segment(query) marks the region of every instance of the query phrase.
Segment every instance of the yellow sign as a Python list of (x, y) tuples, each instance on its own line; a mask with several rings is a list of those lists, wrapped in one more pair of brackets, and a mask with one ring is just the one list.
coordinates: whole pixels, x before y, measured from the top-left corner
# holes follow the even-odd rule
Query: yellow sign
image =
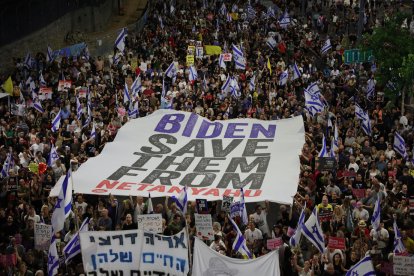
[(209, 45), (205, 45), (205, 51), (207, 55), (220, 55), (222, 52), (222, 50), (220, 46)]
[(186, 60), (187, 66), (193, 65), (194, 63), (194, 56), (192, 55), (187, 55)]

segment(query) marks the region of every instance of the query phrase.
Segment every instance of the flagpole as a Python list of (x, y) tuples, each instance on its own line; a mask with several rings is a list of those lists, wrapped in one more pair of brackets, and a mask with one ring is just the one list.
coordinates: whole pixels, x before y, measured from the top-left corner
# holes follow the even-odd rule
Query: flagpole
[[(72, 163), (70, 163), (70, 167), (69, 168), (71, 172), (71, 177), (70, 177), (72, 189), (72, 210), (73, 208), (73, 202), (75, 202), (74, 197), (75, 197), (73, 181), (73, 176)], [(73, 212), (75, 216), (75, 226), (76, 231), (79, 231), (79, 223), (77, 213), (77, 209), (75, 208), (74, 212)]]
[[(188, 224), (186, 218), (185, 219), (185, 229), (187, 238), (188, 250), (189, 266), (189, 272), (191, 276), (192, 269), (192, 265), (191, 250), (190, 239), (189, 235)], [(191, 220), (191, 217), (190, 218)]]

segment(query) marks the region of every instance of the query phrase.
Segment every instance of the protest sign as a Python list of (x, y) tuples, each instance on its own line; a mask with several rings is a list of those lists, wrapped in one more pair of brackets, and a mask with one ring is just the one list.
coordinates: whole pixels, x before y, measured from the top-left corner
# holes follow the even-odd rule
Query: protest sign
[(240, 215), (240, 203), (238, 200), (237, 202), (233, 202), (230, 206), (230, 216), (233, 218)]
[[(140, 270), (147, 271), (162, 271), (167, 273), (162, 275), (177, 275), (187, 275), (189, 268), (188, 263), (188, 248), (186, 231), (184, 229), (180, 232), (173, 236), (164, 236), (146, 232), (144, 232), (144, 238), (145, 240), (142, 251)], [(154, 273), (151, 275), (158, 275)]]
[(211, 214), (194, 214), (195, 218), (195, 224), (197, 232), (197, 237), (204, 240), (213, 240), (214, 238)]
[(203, 199), (196, 199), (196, 203), (197, 211), (198, 214), (208, 214), (209, 212), (208, 208), (208, 204), (207, 200)]
[(221, 210), (227, 212), (225, 213), (230, 213), (230, 208), (234, 198), (230, 196), (223, 196), (223, 197), (222, 203)]
[(283, 246), (283, 240), (280, 238), (276, 238), (272, 239), (268, 239), (267, 242), (267, 249), (272, 250), (278, 249), (282, 244)]
[(66, 91), (71, 88), (72, 84), (73, 83), (69, 80), (59, 80), (58, 85), (58, 90), (59, 92), (63, 91), (67, 90)]
[(414, 275), (414, 256), (408, 256), (395, 254), (393, 258), (393, 263), (394, 275)]
[(41, 87), (39, 90), (39, 100), (44, 100), (48, 99), (48, 100), (52, 99), (52, 88), (48, 87)]
[(78, 92), (78, 97), (81, 98), (86, 98), (88, 94), (88, 88), (86, 87), (80, 87), (77, 92)]
[(173, 236), (165, 236), (140, 230), (127, 230), (125, 231), (100, 231), (93, 232), (89, 231), (80, 233), (81, 252), (86, 275), (172, 275), (187, 275), (189, 269), (188, 264), (188, 245), (185, 230)]
[(314, 160), (316, 160), (316, 165), (318, 170), (321, 171), (331, 171), (335, 170), (336, 166), (336, 159), (332, 157), (318, 157)]
[(329, 236), (328, 248), (333, 249), (337, 249), (344, 250), (346, 249), (345, 238), (335, 237)]
[(224, 53), (223, 56), (223, 60), (226, 62), (230, 62), (232, 59), (232, 54), (230, 53)]
[(35, 223), (34, 226), (34, 237), (35, 249), (40, 250), (48, 250), (50, 246), (50, 242), (52, 234), (52, 226), (41, 223)]
[(226, 275), (249, 276), (256, 275), (265, 276), (269, 275), (276, 276), (280, 275), (279, 260), (278, 250), (273, 251), (270, 253), (255, 259), (240, 259), (227, 257), (211, 249), (196, 237), (195, 239), (192, 275), (214, 276), (219, 275)]
[(85, 232), (80, 233), (81, 250), (85, 273), (94, 272), (101, 274), (115, 272), (117, 273), (120, 271), (126, 275), (131, 275), (141, 260), (141, 249), (143, 245), (144, 237), (144, 231), (134, 230), (127, 230), (125, 231), (115, 231)]
[(205, 53), (208, 55), (218, 55), (222, 53), (222, 50), (220, 46), (210, 45), (206, 45), (204, 46), (205, 48)]
[[(268, 121), (249, 119), (238, 119), (213, 122), (194, 113), (162, 109), (155, 112), (148, 116), (129, 121), (119, 130), (113, 142), (106, 144), (100, 155), (85, 162), (73, 175), (75, 193), (102, 195), (111, 194), (117, 196), (148, 196), (149, 192), (153, 197), (178, 196), (183, 186), (188, 186), (188, 201), (194, 201), (198, 198), (209, 200), (221, 200), (225, 196), (240, 196), (240, 188), (244, 187), (245, 202), (254, 202), (267, 200), (280, 203), (292, 204), (292, 196), (296, 195), (300, 171), (300, 161), (298, 157), (304, 142), (304, 133), (303, 120), (301, 116), (282, 120)], [(171, 162), (177, 162), (185, 157), (188, 164), (178, 170)], [(137, 131), (141, 134), (136, 136)]]
[(137, 219), (138, 229), (147, 231), (155, 233), (161, 233), (163, 232), (162, 225), (162, 218), (161, 214), (146, 214), (144, 215), (138, 215)]
[(194, 55), (188, 55), (187, 54), (186, 59), (187, 66), (190, 66), (194, 64)]

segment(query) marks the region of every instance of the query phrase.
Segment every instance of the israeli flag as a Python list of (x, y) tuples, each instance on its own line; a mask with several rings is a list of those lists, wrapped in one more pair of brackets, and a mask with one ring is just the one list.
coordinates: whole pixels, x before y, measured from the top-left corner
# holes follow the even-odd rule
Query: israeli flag
[(206, 77), (206, 75), (205, 73), (203, 79), (202, 83), (202, 87), (204, 92), (207, 92), (208, 89)]
[(291, 237), (289, 241), (290, 246), (293, 247), (297, 246), (299, 243), (301, 236), (301, 230), (305, 221), (305, 215), (306, 205), (306, 201), (305, 204), (301, 212), (297, 225), (296, 229), (294, 233)]
[(253, 7), (252, 7), (250, 3), (248, 3), (247, 7), (246, 11), (247, 9), (247, 17), (250, 19), (252, 19), (256, 17), (256, 12)]
[(302, 74), (301, 73), (296, 63), (296, 61), (292, 67), (293, 77), (292, 75), (292, 80), (295, 80), (301, 77)]
[(187, 212), (187, 206), (188, 198), (187, 191), (187, 187), (183, 187), (183, 188), (180, 193), (178, 197), (173, 196), (172, 198), (175, 203), (182, 213), (184, 216)]
[(163, 21), (161, 16), (158, 16), (158, 17), (160, 24), (160, 28), (163, 29), (164, 29), (164, 26)]
[(335, 155), (334, 144), (334, 139), (331, 140), (331, 145), (330, 150), (329, 157), (335, 158), (336, 154)]
[(329, 37), (325, 42), (323, 46), (322, 45), (321, 54), (326, 54), (332, 47)]
[(227, 14), (227, 10), (225, 4), (223, 3), (219, 11), (220, 14), (224, 16), (225, 15)]
[(139, 96), (137, 95), (141, 92), (142, 86), (140, 77), (137, 77), (133, 83), (132, 82), (131, 88), (133, 96), (134, 97)]
[(53, 52), (50, 46), (48, 46), (47, 49), (46, 62), (50, 63), (51, 62), (54, 60), (53, 56)]
[(115, 41), (115, 47), (121, 51), (122, 52), (124, 52), (125, 48), (125, 41), (127, 34), (127, 29), (125, 28), (123, 28), (118, 35), (117, 39)]
[(55, 117), (52, 121), (52, 126), (51, 128), (52, 132), (57, 132), (60, 127), (61, 115), (61, 110), (59, 110), (59, 111)]
[(275, 11), (271, 6), (269, 6), (266, 13), (267, 18), (272, 18), (270, 17), (276, 18)]
[(369, 79), (367, 83), (366, 94), (367, 99), (373, 98), (375, 93), (375, 80), (373, 79)]
[(220, 67), (226, 70), (226, 65), (224, 59), (224, 55), (222, 54), (220, 54), (219, 59), (219, 67)]
[(51, 222), (52, 224), (53, 234), (60, 232), (64, 228), (64, 224), (66, 219), (71, 212), (72, 204), (71, 199), (72, 201), (72, 196), (71, 173), (71, 169), (69, 168), (67, 172), (66, 176), (60, 188), (60, 190), (55, 207), (53, 211)]
[(96, 134), (97, 136), (95, 123), (92, 124), (92, 129), (90, 135), (90, 139), (96, 139)]
[(237, 225), (230, 216), (228, 217), (236, 233), (236, 237), (233, 243), (232, 247), (235, 252), (238, 252), (244, 256), (246, 256), (250, 259), (254, 258), (253, 257), (247, 246), (246, 241), (243, 235)]
[(42, 72), (40, 70), (39, 82), (41, 86), (45, 87), (47, 84), (45, 80), (44, 79)]
[(316, 82), (311, 83), (307, 88), (306, 87), (307, 92), (311, 94), (312, 95), (321, 94), (320, 88), (318, 86)]
[(6, 159), (3, 164), (1, 172), (1, 177), (4, 178), (8, 177), (10, 169), (14, 166), (14, 160), (11, 153), (8, 153)]
[(74, 258), (77, 255), (81, 253), (81, 251), (80, 238), (79, 233), (83, 232), (87, 232), (89, 229), (89, 218), (86, 218), (82, 223), (78, 231), (71, 239), (68, 243), (63, 249), (63, 251), (65, 258), (65, 263), (68, 264), (70, 260)]
[(43, 108), (40, 101), (36, 100), (33, 105), (34, 109), (36, 109), (38, 112), (43, 113), (44, 113), (45, 110)]
[(235, 56), (243, 57), (243, 53), (240, 48), (239, 49), (236, 45), (232, 44), (232, 49), (234, 57)]
[(134, 119), (138, 117), (139, 117), (139, 108), (138, 101), (136, 101), (132, 109), (128, 111), (128, 114), (129, 118), (133, 118)]
[(372, 262), (371, 256), (367, 255), (356, 264), (347, 271), (346, 276), (372, 276), (376, 275), (376, 273), (373, 267)]
[(250, 80), (249, 83), (249, 87), (250, 91), (254, 91), (255, 89), (255, 81), (256, 75), (253, 75)]
[(371, 223), (374, 230), (377, 231), (380, 226), (381, 213), (380, 198), (381, 197), (377, 196), (377, 200), (376, 200), (374, 208), (372, 217), (371, 218)]
[(273, 51), (277, 45), (277, 43), (275, 39), (271, 36), (267, 39), (266, 43)]
[(27, 53), (24, 60), (23, 64), (27, 69), (31, 69), (32, 65), (31, 67), (32, 63), (32, 59), (30, 53)]
[(231, 13), (227, 13), (226, 17), (227, 21), (228, 22), (232, 22), (232, 18), (230, 14)]
[(279, 21), (279, 26), (283, 29), (287, 29), (291, 23), (291, 19), (289, 15), (287, 9), (282, 16)]
[(324, 239), (323, 232), (319, 223), (318, 213), (318, 209), (319, 208), (315, 207), (307, 221), (303, 225), (301, 231), (304, 236), (319, 250), (319, 252), (323, 253), (325, 248), (325, 243)]
[(128, 89), (127, 85), (125, 82), (124, 89), (124, 93), (123, 97), (124, 95), (123, 100), (124, 104), (128, 102), (131, 102), (131, 100)]
[(83, 128), (89, 125), (89, 124), (92, 120), (92, 113), (89, 102), (87, 105), (88, 115), (87, 119), (86, 119), (84, 124), (83, 127)]
[(189, 81), (196, 81), (198, 77), (197, 71), (195, 67), (192, 65), (191, 67), (190, 65), (189, 72)]
[(52, 143), (51, 148), (49, 155), (48, 162), (48, 166), (51, 167), (55, 164), (56, 161), (60, 159), (60, 158), (54, 144), (53, 145)]
[(334, 142), (332, 147), (334, 151), (337, 151), (339, 148), (339, 138), (337, 125), (335, 123), (334, 134), (334, 138), (333, 140)]
[(321, 150), (318, 155), (318, 157), (329, 157), (328, 150), (327, 152), (326, 139), (324, 135), (323, 134), (322, 142), (322, 146)]
[(311, 94), (306, 88), (304, 92), (305, 96), (305, 108), (311, 115), (312, 116), (323, 111), (325, 106), (324, 105), (321, 100), (319, 94)]
[(240, 200), (240, 213), (241, 221), (243, 225), (248, 225), (249, 219), (248, 221), (247, 209), (245, 203), (243, 187), (242, 189), (241, 187), (240, 191), (241, 195)]
[(80, 120), (82, 115), (83, 111), (81, 104), (78, 97), (76, 97), (76, 105), (77, 115), (77, 119)]
[(394, 150), (400, 154), (404, 159), (408, 156), (406, 150), (406, 145), (404, 140), (402, 136), (397, 132), (395, 132), (394, 138), (394, 142), (393, 146)]
[(407, 251), (402, 241), (401, 233), (400, 232), (395, 219), (393, 224), (394, 236), (394, 247), (393, 252), (396, 253), (406, 253)]
[(165, 75), (170, 78), (174, 80), (172, 81), (175, 82), (175, 80), (177, 73), (177, 69), (174, 63), (175, 62), (172, 62), (165, 72)]
[(233, 57), (235, 64), (235, 69), (238, 69), (245, 70), (246, 62), (245, 57), (244, 59), (243, 53), (240, 48), (239, 49), (236, 45), (232, 44)]
[(289, 76), (288, 74), (288, 70), (286, 70), (282, 72), (279, 77), (279, 86), (283, 86), (287, 84), (288, 76)]
[(231, 10), (233, 13), (236, 12), (238, 12), (239, 8), (238, 8), (237, 4), (233, 4)]
[(48, 271), (48, 276), (53, 276), (58, 274), (59, 264), (59, 256), (57, 252), (57, 250), (56, 239), (54, 235), (52, 235), (51, 241), (48, 254), (48, 259), (47, 263)]
[(356, 103), (355, 106), (355, 114), (357, 118), (361, 120), (361, 126), (365, 133), (370, 136), (371, 134), (371, 122), (368, 113), (366, 112)]
[(232, 78), (228, 75), (226, 80), (224, 84), (222, 85), (221, 90), (227, 92), (228, 92), (228, 91), (230, 88), (230, 83)]
[(230, 83), (230, 92), (232, 96), (237, 98), (241, 96), (241, 94), (239, 86), (237, 80), (233, 77), (232, 76)]

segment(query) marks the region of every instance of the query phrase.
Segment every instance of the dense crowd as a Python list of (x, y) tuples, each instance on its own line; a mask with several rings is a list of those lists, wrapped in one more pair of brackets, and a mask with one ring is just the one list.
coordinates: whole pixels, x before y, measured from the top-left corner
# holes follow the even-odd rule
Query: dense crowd
[[(404, 138), (409, 152), (413, 149), (413, 118), (382, 98), (366, 99), (364, 90), (367, 82), (376, 73), (370, 63), (344, 64), (343, 51), (355, 47), (358, 16), (358, 1), (304, 1), (276, 1), (274, 18), (259, 1), (250, 1), (255, 13), (254, 18), (246, 14), (247, 1), (224, 1), (228, 12), (222, 13), (223, 1), (177, 1), (172, 17), (169, 3), (153, 1), (153, 6), (146, 27), (138, 33), (128, 32), (125, 53), (120, 55), (117, 49), (108, 57), (95, 57), (86, 52), (76, 57), (58, 57), (52, 62), (46, 62), (46, 54), (38, 53), (29, 67), (23, 59), (16, 58), (12, 77), (15, 88), (22, 94), (13, 98), (12, 102), (24, 107), (22, 113), (11, 113), (5, 101), (0, 104), (0, 164), (4, 164), (10, 152), (13, 161), (5, 177), (1, 179), (0, 224), (1, 275), (43, 275), (46, 267), (46, 252), (34, 248), (34, 223), (50, 223), (55, 200), (48, 195), (55, 182), (70, 168), (74, 171), (91, 157), (96, 156), (128, 120), (128, 112), (137, 100), (140, 117), (146, 116), (161, 107), (163, 101), (172, 103), (172, 109), (193, 112), (212, 120), (225, 120), (235, 118), (257, 118), (263, 120), (274, 120), (303, 115), (306, 132), (306, 142), (300, 155), (301, 176), (293, 207), (259, 202), (250, 215), (248, 225), (242, 225), (239, 216), (236, 220), (245, 235), (248, 247), (256, 257), (268, 253), (266, 239), (281, 238), (284, 242), (279, 251), (282, 275), (342, 275), (370, 251), (378, 275), (386, 274), (383, 263), (392, 262), (394, 235), (393, 224), (395, 219), (401, 232), (403, 243), (408, 253), (414, 254), (414, 224), (408, 201), (414, 194), (414, 173), (411, 153), (405, 160), (392, 148), (395, 130)], [(92, 196), (79, 194), (74, 196), (73, 215), (58, 238), (60, 251), (75, 233), (83, 219), (91, 218), (90, 230), (136, 229), (137, 215), (146, 213), (146, 199), (139, 197)], [(298, 247), (289, 247), (289, 237), (297, 225), (299, 215), (305, 203), (307, 216), (317, 205), (326, 242), (332, 236), (345, 238), (346, 250), (328, 249), (322, 254), (303, 237)], [(235, 70), (233, 62), (226, 62), (227, 69), (220, 68), (217, 54), (194, 59), (199, 79), (190, 82), (186, 58), (189, 45), (196, 45), (197, 40), (204, 45), (216, 45), (229, 52), (233, 43), (242, 49), (247, 62), (245, 70)], [(228, 256), (243, 257), (232, 250), (235, 232), (219, 202), (209, 202), (209, 210), (213, 217), (214, 241), (208, 243), (211, 248)], [(171, 199), (166, 198), (164, 203), (155, 204), (154, 211), (163, 215), (164, 235), (176, 234), (187, 224), (192, 238), (196, 233), (194, 221), (195, 203), (190, 201), (185, 218)], [(399, 6), (391, 1), (371, 1), (366, 7), (364, 29), (368, 33), (375, 27), (386, 23)], [(326, 136), (328, 149), (336, 126), (339, 134), (338, 149), (336, 153), (337, 166), (334, 170), (320, 171), (315, 161), (322, 146), (322, 137)], [(305, 108), (303, 90), (313, 82), (317, 83), (329, 107), (312, 117)], [(372, 125), (372, 136), (367, 136), (355, 114), (355, 102), (368, 111)], [(56, 147), (60, 158), (42, 174), (31, 172), (31, 162), (47, 164), (52, 144)], [(32, 108), (40, 86), (53, 87), (52, 99), (41, 101), (44, 113)], [(124, 84), (130, 85), (138, 76), (143, 84), (140, 92), (124, 105)], [(281, 86), (278, 77), (287, 69), (296, 63), (302, 76)], [(61, 274), (78, 275), (82, 272), (81, 255), (60, 268)], [(229, 73), (236, 79), (241, 95), (233, 95), (220, 90)], [(381, 229), (372, 229), (371, 216), (378, 196), (381, 202)], [(83, 114), (79, 119), (76, 105), (79, 87), (88, 87), (89, 97), (80, 98)], [(175, 81), (163, 75), (173, 60), (178, 68)], [(62, 122), (57, 132), (51, 132), (51, 121), (61, 109)], [(291, 20), (288, 28), (282, 28), (277, 20), (288, 10)], [(320, 50), (328, 35), (333, 47), (327, 54), (321, 55)], [(57, 92), (58, 81), (72, 80), (71, 88)], [(270, 35), (276, 42), (274, 49), (265, 44)], [(88, 122), (88, 99), (93, 122)], [(255, 81), (254, 90), (248, 85), (254, 75)], [(96, 126), (96, 135), (91, 137), (92, 126)], [(230, 20), (227, 13), (239, 14)], [(379, 16), (386, 8), (388, 13)], [(34, 83), (34, 88), (30, 84), (29, 77)], [(45, 82), (40, 80), (40, 71)]]

